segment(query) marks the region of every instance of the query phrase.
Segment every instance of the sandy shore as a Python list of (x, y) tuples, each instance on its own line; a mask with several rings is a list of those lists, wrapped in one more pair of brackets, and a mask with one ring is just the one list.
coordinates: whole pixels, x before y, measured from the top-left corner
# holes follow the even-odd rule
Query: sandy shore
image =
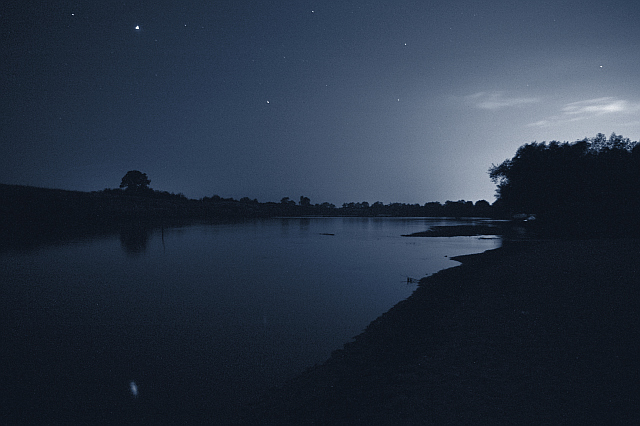
[(370, 324), (365, 331), (322, 365), (314, 367), (247, 407), (241, 424), (360, 424), (364, 425), (463, 424), (639, 424), (638, 358), (640, 354), (639, 324), (640, 239), (605, 240), (515, 242), (482, 254), (456, 258), (462, 265), (442, 271), (422, 280), (415, 293)]

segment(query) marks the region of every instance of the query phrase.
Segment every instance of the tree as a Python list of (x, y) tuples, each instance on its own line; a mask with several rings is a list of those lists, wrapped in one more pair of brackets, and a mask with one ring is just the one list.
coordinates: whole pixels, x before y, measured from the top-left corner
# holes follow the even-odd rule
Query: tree
[(331, 210), (336, 208), (337, 207), (333, 204), (328, 202), (324, 202), (321, 204), (317, 206), (320, 208), (326, 210)]
[(310, 200), (310, 198), (304, 196), (300, 196), (299, 203), (300, 206), (304, 206), (307, 207), (311, 205)]
[(487, 201), (483, 199), (483, 200), (476, 201), (474, 205), (474, 216), (478, 216), (485, 217), (491, 216), (492, 212), (491, 204)]
[(120, 188), (125, 188), (126, 191), (133, 192), (144, 192), (150, 189), (148, 185), (151, 183), (146, 174), (136, 170), (131, 170), (133, 171), (128, 171), (122, 179), (120, 186)]
[(573, 232), (579, 230), (629, 227), (640, 206), (640, 175), (636, 158), (637, 143), (613, 133), (608, 140), (603, 134), (571, 143), (567, 142), (532, 143), (521, 146), (514, 157), (490, 168), (489, 173), (491, 178), (497, 185), (497, 202), (511, 213), (533, 213), (543, 220), (559, 229), (563, 227)]
[(296, 203), (288, 197), (283, 197), (280, 202), (281, 204), (286, 205), (295, 205)]

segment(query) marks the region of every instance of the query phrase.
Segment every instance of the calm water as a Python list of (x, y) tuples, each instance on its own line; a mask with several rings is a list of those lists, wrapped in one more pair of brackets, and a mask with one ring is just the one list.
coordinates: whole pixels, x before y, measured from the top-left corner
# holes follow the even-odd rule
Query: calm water
[[(399, 235), (426, 230), (431, 225), (459, 223), (441, 220), (381, 218), (268, 219), (228, 225), (202, 225), (151, 231), (128, 228), (119, 234), (26, 250), (3, 250), (0, 254), (1, 322), (1, 424), (89, 424), (226, 423), (241, 402), (323, 361), (385, 311), (412, 293), (416, 286), (407, 284), (407, 277), (418, 278), (458, 264), (444, 257), (479, 252), (500, 246), (500, 240), (471, 237), (439, 238), (404, 238)], [(130, 382), (137, 384), (138, 396), (132, 394)]]

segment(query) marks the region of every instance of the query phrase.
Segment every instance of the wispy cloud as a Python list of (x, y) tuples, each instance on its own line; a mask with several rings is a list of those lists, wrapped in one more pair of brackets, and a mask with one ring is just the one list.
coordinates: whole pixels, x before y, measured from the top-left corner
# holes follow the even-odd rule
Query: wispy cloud
[(517, 107), (528, 104), (540, 102), (540, 98), (530, 97), (515, 97), (507, 95), (504, 91), (494, 91), (492, 92), (479, 92), (465, 97), (466, 101), (476, 108), (490, 110), (497, 110), (512, 107)]
[(556, 124), (578, 121), (611, 114), (615, 114), (619, 115), (635, 113), (640, 111), (640, 103), (611, 97), (604, 97), (593, 99), (568, 103), (561, 107), (557, 114), (529, 124), (529, 126), (542, 127), (547, 127)]
[(623, 112), (629, 109), (630, 105), (628, 101), (616, 99), (612, 97), (605, 97), (601, 98), (570, 103), (565, 105), (562, 109), (563, 113), (570, 115), (589, 115), (594, 114), (598, 115), (616, 112)]

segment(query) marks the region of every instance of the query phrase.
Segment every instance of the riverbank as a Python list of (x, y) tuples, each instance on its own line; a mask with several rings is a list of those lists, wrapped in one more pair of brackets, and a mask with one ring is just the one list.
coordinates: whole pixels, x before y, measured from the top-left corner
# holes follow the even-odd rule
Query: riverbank
[(638, 336), (639, 314), (638, 289), (640, 241), (632, 238), (572, 241), (521, 241), (481, 254), (456, 258), (462, 265), (442, 271), (424, 279), (411, 297), (399, 303), (372, 323), (355, 341), (334, 352), (327, 362), (311, 369), (248, 406), (241, 424), (585, 424), (589, 423), (632, 424), (638, 421), (638, 378), (637, 356), (640, 346)]
[(466, 236), (498, 235), (502, 235), (505, 233), (503, 227), (493, 224), (491, 225), (469, 225), (447, 226), (432, 226), (429, 230), (405, 235), (402, 237), (443, 237)]

